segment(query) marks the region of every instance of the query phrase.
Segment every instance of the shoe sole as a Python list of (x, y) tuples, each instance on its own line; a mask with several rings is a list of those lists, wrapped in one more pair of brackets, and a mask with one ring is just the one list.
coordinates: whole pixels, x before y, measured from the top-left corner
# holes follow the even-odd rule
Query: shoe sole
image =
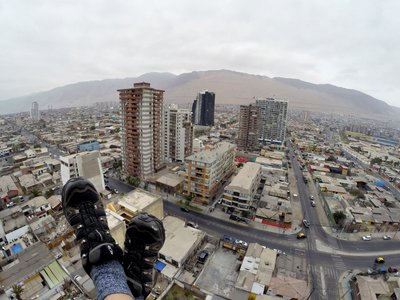
[(69, 207), (76, 208), (77, 208), (79, 203), (74, 203), (72, 200), (75, 193), (83, 193), (89, 190), (92, 190), (96, 195), (97, 193), (97, 200), (91, 198), (87, 200), (93, 203), (97, 203), (100, 199), (98, 196), (97, 190), (95, 188), (91, 183), (86, 180), (81, 180), (84, 178), (80, 177), (75, 177), (77, 178), (71, 178), (64, 186), (62, 190), (62, 205), (64, 209)]

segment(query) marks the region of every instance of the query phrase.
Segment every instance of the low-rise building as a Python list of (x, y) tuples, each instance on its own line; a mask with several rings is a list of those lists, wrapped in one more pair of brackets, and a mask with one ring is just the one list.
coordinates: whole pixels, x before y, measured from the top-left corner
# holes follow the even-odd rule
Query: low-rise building
[(277, 255), (276, 251), (262, 246), (256, 243), (250, 243), (242, 263), (239, 274), (235, 286), (236, 288), (252, 294), (259, 295), (265, 294), (272, 278), (275, 272), (275, 267)]
[(191, 255), (199, 248), (205, 236), (204, 232), (185, 225), (185, 221), (171, 216), (167, 216), (163, 221), (166, 234), (166, 240), (159, 252), (159, 259), (164, 265), (160, 267), (159, 272), (169, 279), (172, 279), (177, 272)]
[(128, 223), (135, 214), (142, 212), (146, 212), (155, 216), (160, 219), (164, 219), (163, 204), (163, 199), (159, 195), (151, 193), (139, 188), (138, 188), (123, 196), (118, 202), (118, 209), (115, 211), (124, 218)]

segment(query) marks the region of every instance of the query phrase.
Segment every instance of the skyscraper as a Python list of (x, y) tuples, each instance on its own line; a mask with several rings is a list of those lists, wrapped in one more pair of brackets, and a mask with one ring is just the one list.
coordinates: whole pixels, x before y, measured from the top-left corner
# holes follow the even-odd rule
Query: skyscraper
[(171, 104), (165, 107), (164, 105), (162, 127), (162, 148), (163, 156), (165, 161), (179, 161), (183, 162), (184, 158), (192, 154), (192, 146), (193, 128), (191, 120), (191, 112), (187, 109), (179, 109), (177, 105)]
[(286, 134), (286, 126), (287, 116), (288, 102), (286, 101), (276, 100), (272, 98), (267, 98), (263, 99), (256, 99), (256, 106), (261, 109), (261, 129), (259, 135), (259, 141), (265, 143), (283, 144)]
[(35, 120), (39, 120), (40, 118), (39, 107), (38, 102), (34, 101), (36, 102), (32, 102), (30, 115), (31, 117), (31, 119)]
[(206, 90), (202, 92), (198, 93), (197, 97), (192, 106), (193, 120), (193, 124), (205, 126), (214, 126), (214, 117), (215, 97), (215, 93)]
[(240, 107), (239, 126), (239, 130), (237, 144), (239, 150), (248, 151), (256, 151), (259, 147), (259, 141), (258, 141), (261, 123), (261, 119), (260, 108), (252, 104), (249, 105), (241, 105)]
[(141, 82), (134, 84), (133, 88), (123, 89), (119, 90), (120, 106), (122, 126), (122, 150), (123, 154), (122, 163), (123, 170), (126, 174), (143, 178), (149, 177), (162, 168), (161, 133), (161, 119), (164, 91), (151, 88), (150, 83)]

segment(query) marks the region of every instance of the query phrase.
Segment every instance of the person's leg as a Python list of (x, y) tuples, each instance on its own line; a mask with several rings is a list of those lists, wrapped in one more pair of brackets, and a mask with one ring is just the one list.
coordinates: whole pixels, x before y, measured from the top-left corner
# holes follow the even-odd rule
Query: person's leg
[(76, 232), (77, 241), (80, 241), (80, 249), (83, 268), (92, 279), (95, 285), (99, 300), (124, 299), (133, 299), (132, 295), (128, 286), (126, 276), (121, 264), (123, 253), (121, 249), (116, 243), (109, 231), (104, 208), (97, 192), (93, 185), (88, 181), (82, 178), (71, 178), (64, 186), (62, 192), (62, 207), (67, 220), (74, 228)]
[(128, 279), (128, 284), (134, 297), (138, 298), (142, 296), (145, 298), (151, 291), (154, 284), (153, 280), (154, 274), (154, 264), (158, 256), (159, 251), (163, 245), (165, 240), (165, 231), (162, 222), (152, 215), (145, 213), (140, 213), (132, 218), (127, 228), (125, 242), (125, 248), (123, 262), (125, 273)]

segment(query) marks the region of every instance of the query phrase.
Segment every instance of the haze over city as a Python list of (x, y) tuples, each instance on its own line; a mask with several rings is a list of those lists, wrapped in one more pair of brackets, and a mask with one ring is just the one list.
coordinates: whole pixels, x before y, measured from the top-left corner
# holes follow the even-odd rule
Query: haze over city
[(357, 1), (345, 2), (307, 1), (256, 1), (251, 3), (226, 1), (189, 3), (177, 1), (150, 2), (102, 1), (82, 1), (75, 3), (64, 1), (0, 1), (0, 12), (1, 53), (0, 60), (0, 99), (6, 99), (45, 90), (80, 81), (113, 78), (135, 77), (153, 71), (179, 73), (196, 70), (227, 69), (255, 74), (295, 78), (316, 83), (327, 83), (359, 90), (390, 104), (400, 106), (399, 42), (400, 21), (397, 16), (400, 6), (398, 1), (373, 2)]
[(338, 300), (400, 299), (400, 84), (398, 2), (256, 1), (245, 2), (227, 1), (193, 3), (174, 1), (151, 2), (103, 1), (0, 1), (0, 148), (0, 300), (18, 299), (179, 300)]

